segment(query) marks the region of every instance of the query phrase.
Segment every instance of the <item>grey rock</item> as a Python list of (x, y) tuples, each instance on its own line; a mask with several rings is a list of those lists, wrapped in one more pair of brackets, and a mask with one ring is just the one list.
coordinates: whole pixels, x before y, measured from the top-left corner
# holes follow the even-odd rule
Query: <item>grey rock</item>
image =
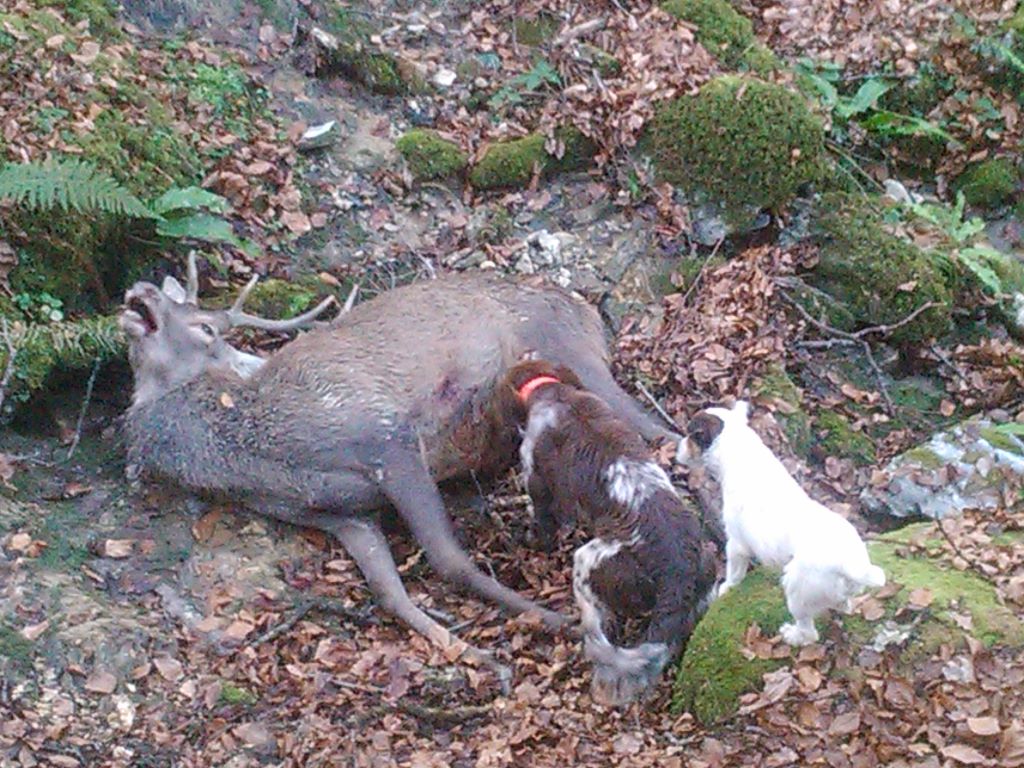
[(885, 485), (869, 487), (861, 493), (860, 500), (866, 510), (878, 514), (888, 514), (899, 518), (923, 516), (935, 519), (958, 515), (965, 509), (993, 509), (1002, 503), (1005, 490), (1024, 472), (1024, 439), (997, 431), (995, 422), (988, 418), (975, 417), (937, 434), (928, 441), (894, 458), (882, 471), (887, 475)]

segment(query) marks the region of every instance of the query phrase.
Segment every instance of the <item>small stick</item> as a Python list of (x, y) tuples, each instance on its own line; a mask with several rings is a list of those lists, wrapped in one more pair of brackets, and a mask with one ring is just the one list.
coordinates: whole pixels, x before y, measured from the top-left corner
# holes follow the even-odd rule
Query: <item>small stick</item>
[(96, 356), (93, 366), (87, 385), (83, 401), (78, 416), (74, 435), (69, 448), (65, 461), (70, 461), (74, 454), (80, 441), (84, 420), (91, 398), (95, 382), (101, 362), (100, 356)]
[(3, 375), (0, 379), (0, 413), (1, 413), (7, 387), (14, 374), (14, 367), (17, 351), (10, 337), (7, 318), (0, 318), (0, 327), (7, 354), (7, 358)]
[(641, 381), (634, 381), (635, 385), (638, 389), (650, 403), (657, 413), (670, 425), (674, 427), (678, 427), (675, 421), (663, 408), (649, 391), (644, 386)]
[(687, 301), (700, 282), (708, 266), (710, 261), (717, 253), (720, 247), (724, 241), (725, 237), (723, 235), (715, 244), (713, 248), (706, 258), (694, 280), (683, 296), (681, 303), (684, 307)]
[(973, 570), (981, 576), (987, 581), (991, 582), (991, 578), (975, 560), (966, 556), (943, 525), (942, 519), (936, 518), (936, 525), (946, 541), (952, 549), (955, 556), (960, 558)]

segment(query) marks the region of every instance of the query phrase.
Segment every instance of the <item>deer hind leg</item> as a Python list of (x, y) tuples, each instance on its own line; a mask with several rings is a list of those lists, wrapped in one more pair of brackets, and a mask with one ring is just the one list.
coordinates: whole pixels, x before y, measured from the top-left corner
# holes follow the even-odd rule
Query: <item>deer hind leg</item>
[(448, 656), (453, 653), (473, 665), (491, 669), (496, 674), (507, 696), (511, 677), (510, 669), (496, 661), (491, 654), (460, 640), (413, 603), (402, 582), (385, 537), (376, 522), (358, 519), (341, 518), (331, 522), (329, 527), (358, 566), (380, 606), (403, 621), (437, 646)]
[(543, 608), (481, 572), (459, 545), (436, 485), (417, 454), (407, 451), (393, 451), (385, 459), (381, 487), (424, 550), (432, 566), (445, 578), (497, 603), (513, 613), (537, 612), (548, 627), (558, 629), (569, 625), (570, 619), (556, 612)]
[(619, 417), (624, 419), (649, 442), (659, 439), (666, 439), (676, 444), (683, 439), (668, 425), (650, 415), (628, 394), (617, 383), (605, 364), (588, 361), (562, 361), (560, 361), (572, 368), (586, 388), (603, 399)]

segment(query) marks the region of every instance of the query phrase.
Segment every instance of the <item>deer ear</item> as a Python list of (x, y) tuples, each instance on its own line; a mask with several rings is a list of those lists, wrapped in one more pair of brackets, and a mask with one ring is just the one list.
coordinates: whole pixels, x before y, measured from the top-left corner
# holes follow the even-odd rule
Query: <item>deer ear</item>
[(187, 293), (184, 287), (180, 284), (178, 280), (172, 276), (166, 276), (162, 284), (161, 290), (171, 300), (178, 304), (185, 304), (187, 299)]

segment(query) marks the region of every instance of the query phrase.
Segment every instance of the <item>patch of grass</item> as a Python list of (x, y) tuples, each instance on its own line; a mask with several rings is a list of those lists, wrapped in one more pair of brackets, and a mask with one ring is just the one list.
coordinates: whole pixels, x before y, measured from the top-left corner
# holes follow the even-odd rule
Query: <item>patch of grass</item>
[(36, 537), (47, 543), (47, 547), (43, 550), (36, 562), (43, 568), (70, 573), (75, 573), (93, 557), (86, 548), (86, 543), (82, 536), (82, 527), (78, 512), (72, 504), (53, 504), (48, 507), (49, 511)]
[(31, 669), (35, 651), (35, 645), (23, 637), (18, 630), (4, 622), (0, 622), (0, 657), (6, 660), (13, 668), (12, 670), (23, 674)]

